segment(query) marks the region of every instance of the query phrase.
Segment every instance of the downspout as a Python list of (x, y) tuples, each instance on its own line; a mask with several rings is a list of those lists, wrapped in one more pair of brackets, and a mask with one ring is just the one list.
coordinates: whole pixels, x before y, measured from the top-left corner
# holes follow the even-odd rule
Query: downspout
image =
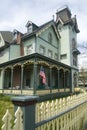
[(35, 53), (37, 53), (37, 36), (35, 34)]
[(9, 61), (10, 59), (10, 47), (12, 46), (9, 46)]
[[(34, 88), (33, 92), (34, 96), (36, 94), (37, 82), (37, 64), (36, 63), (37, 61), (36, 54), (35, 55), (34, 64), (34, 86), (33, 90)], [(37, 54), (37, 38), (35, 34), (35, 54), (36, 52)]]
[(35, 95), (36, 94), (37, 82), (37, 62), (36, 64), (37, 60), (36, 55), (35, 53), (34, 65), (34, 83), (33, 94)]

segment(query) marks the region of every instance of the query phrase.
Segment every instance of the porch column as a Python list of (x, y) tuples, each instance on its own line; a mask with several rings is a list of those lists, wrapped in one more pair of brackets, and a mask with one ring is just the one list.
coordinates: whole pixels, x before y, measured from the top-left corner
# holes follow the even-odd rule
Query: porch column
[(12, 94), (13, 84), (13, 66), (11, 69), (11, 92)]
[(71, 90), (70, 86), (71, 88), (71, 81), (70, 77), (71, 79), (70, 72), (69, 70), (68, 75), (68, 86), (69, 90)]
[(70, 91), (72, 94), (74, 91), (74, 89), (72, 83), (73, 76), (72, 71), (72, 70), (71, 68), (69, 75), (69, 79)]
[(21, 65), (21, 93), (22, 95), (23, 83), (23, 75), (24, 67), (25, 66)]
[(60, 87), (59, 78), (59, 70), (57, 71), (58, 75), (58, 92), (59, 90), (59, 85)]
[(35, 61), (34, 66), (34, 86), (33, 91), (34, 89), (33, 94), (35, 95), (36, 94), (37, 82), (37, 63)]
[(66, 90), (65, 86), (66, 88), (65, 84), (66, 80), (65, 82), (65, 70), (64, 72), (64, 93)]
[(52, 68), (50, 66), (50, 93), (52, 93)]

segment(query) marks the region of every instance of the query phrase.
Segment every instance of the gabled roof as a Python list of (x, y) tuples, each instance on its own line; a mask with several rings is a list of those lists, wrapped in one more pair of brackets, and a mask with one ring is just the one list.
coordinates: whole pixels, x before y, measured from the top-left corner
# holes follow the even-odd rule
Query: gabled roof
[(46, 29), (51, 26), (53, 26), (54, 29), (58, 38), (60, 37), (60, 36), (56, 28), (54, 20), (52, 20), (40, 26), (38, 26), (38, 28), (31, 33), (30, 34), (26, 33), (22, 38), (23, 39), (36, 35), (37, 37), (40, 33), (41, 35), (41, 31), (42, 32)]
[(12, 43), (13, 39), (13, 33), (9, 31), (0, 31), (1, 35), (2, 35), (3, 39), (6, 43)]

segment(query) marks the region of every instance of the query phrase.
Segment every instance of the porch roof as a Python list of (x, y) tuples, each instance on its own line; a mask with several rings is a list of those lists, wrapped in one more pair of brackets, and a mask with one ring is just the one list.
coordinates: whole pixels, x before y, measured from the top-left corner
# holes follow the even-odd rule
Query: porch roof
[(14, 59), (7, 62), (5, 62), (1, 64), (0, 63), (0, 68), (6, 67), (6, 66), (10, 65), (14, 65), (14, 64), (22, 62), (22, 64), (24, 60), (26, 63), (26, 60), (31, 60), (31, 59), (35, 61), (36, 62), (40, 60), (42, 60), (48, 62), (52, 64), (55, 64), (59, 66), (65, 67), (71, 69), (72, 67), (65, 64), (57, 61), (49, 58), (40, 54), (36, 53), (29, 55), (17, 58), (18, 59)]

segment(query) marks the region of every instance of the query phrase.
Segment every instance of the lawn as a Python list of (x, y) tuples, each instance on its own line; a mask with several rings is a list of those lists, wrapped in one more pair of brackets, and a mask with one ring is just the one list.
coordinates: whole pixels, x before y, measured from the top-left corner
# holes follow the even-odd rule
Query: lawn
[(0, 130), (1, 130), (1, 127), (3, 124), (2, 118), (6, 112), (7, 108), (12, 115), (13, 115), (14, 111), (14, 107), (11, 101), (11, 96), (7, 96), (2, 94), (0, 94)]

